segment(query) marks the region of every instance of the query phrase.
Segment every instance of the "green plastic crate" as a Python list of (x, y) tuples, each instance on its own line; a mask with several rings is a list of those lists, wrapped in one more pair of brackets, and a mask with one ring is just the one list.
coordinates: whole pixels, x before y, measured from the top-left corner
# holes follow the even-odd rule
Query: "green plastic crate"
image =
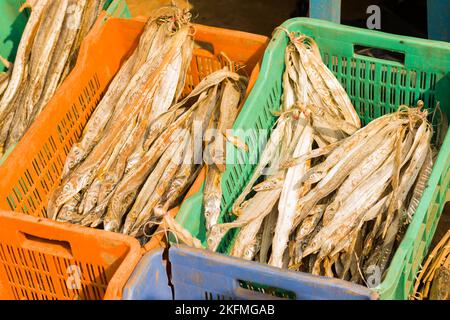
[(108, 16), (118, 17), (123, 18), (131, 18), (131, 14), (127, 5), (126, 0), (108, 0), (105, 4), (105, 6)]
[[(323, 60), (340, 81), (348, 93), (364, 125), (382, 115), (395, 111), (400, 104), (415, 105), (418, 99), (423, 100), (430, 111), (434, 111), (437, 100), (448, 119), (450, 116), (450, 43), (431, 41), (345, 26), (320, 20), (304, 18), (294, 18), (282, 24), (290, 31), (301, 32), (314, 38), (320, 47)], [(227, 156), (239, 160), (238, 164), (229, 164), (223, 176), (222, 182), (223, 194), (220, 222), (227, 222), (234, 219), (229, 212), (234, 201), (241, 192), (252, 173), (259, 155), (263, 146), (255, 142), (259, 140), (258, 129), (270, 129), (276, 120), (271, 112), (279, 110), (282, 91), (282, 75), (284, 71), (284, 52), (289, 40), (284, 32), (277, 30), (266, 51), (259, 77), (233, 128), (242, 130), (235, 133), (249, 145), (250, 153), (245, 153), (228, 144), (227, 149)], [(375, 289), (383, 299), (407, 299), (412, 290), (414, 277), (429, 247), (445, 202), (449, 200), (450, 162), (449, 156), (450, 144), (450, 134), (447, 132), (426, 188), (413, 220), (393, 258), (385, 278)], [(183, 204), (176, 219), (194, 235), (205, 242), (205, 222), (203, 214), (203, 188), (198, 193), (187, 199)], [(390, 56), (397, 57), (396, 61), (386, 60), (355, 53), (355, 50), (366, 47), (388, 50)], [(228, 233), (217, 250), (226, 254), (231, 246), (236, 230)], [(439, 121), (437, 114), (433, 120)]]

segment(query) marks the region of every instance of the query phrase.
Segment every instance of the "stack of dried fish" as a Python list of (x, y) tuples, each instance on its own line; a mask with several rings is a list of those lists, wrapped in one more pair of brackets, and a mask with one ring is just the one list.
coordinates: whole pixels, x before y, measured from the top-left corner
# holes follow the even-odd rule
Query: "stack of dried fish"
[[(208, 233), (207, 245), (209, 249), (216, 250), (226, 232), (232, 228), (243, 227), (230, 254), (252, 260), (261, 245), (261, 261), (266, 259), (270, 243), (269, 240), (272, 227), (276, 225), (270, 264), (281, 267), (284, 254), (287, 248), (289, 235), (296, 216), (296, 203), (311, 187), (307, 185), (298, 188), (302, 178), (311, 166), (309, 159), (305, 159), (289, 169), (280, 168), (280, 164), (292, 157), (299, 157), (319, 147), (327, 147), (355, 132), (360, 126), (360, 121), (345, 91), (333, 75), (322, 62), (316, 43), (310, 38), (303, 35), (297, 36), (288, 33), (292, 42), (286, 48), (285, 56), (286, 70), (283, 77), (283, 85), (284, 91), (280, 116), (268, 142), (260, 157), (260, 161), (246, 187), (233, 206), (233, 213), (238, 217), (236, 221), (226, 224), (207, 225)], [(264, 181), (253, 188), (255, 183), (263, 174), (265, 169), (268, 173)], [(206, 189), (205, 192), (205, 213), (211, 205), (208, 201)], [(254, 193), (250, 198), (248, 196), (253, 189)]]
[[(31, 14), (21, 39), (9, 83), (0, 97), (0, 157), (11, 147), (17, 143), (30, 125), (52, 97), (56, 90), (74, 66), (81, 43), (91, 28), (104, 5), (106, 0), (63, 0), (59, 1), (43, 0), (28, 0), (22, 8), (31, 7)], [(4, 84), (4, 76), (0, 76), (0, 93)]]
[[(136, 170), (127, 174), (117, 187), (111, 200), (105, 220), (105, 226), (107, 230), (119, 231), (134, 236), (139, 237), (145, 232), (144, 228), (148, 221), (158, 224), (162, 219), (164, 213), (177, 204), (177, 200), (191, 184), (196, 177), (199, 169), (204, 162), (209, 164), (209, 171), (217, 167), (221, 167), (226, 163), (224, 150), (225, 138), (225, 130), (230, 129), (237, 115), (244, 91), (246, 79), (225, 68), (204, 78), (196, 88), (185, 98), (170, 109), (168, 113), (156, 120), (155, 124), (156, 128), (150, 127), (150, 132), (154, 132), (149, 138), (144, 145), (149, 145)], [(164, 130), (157, 139), (155, 130)], [(125, 224), (121, 227), (122, 217), (126, 215)]]
[(125, 176), (139, 170), (140, 165), (150, 148), (153, 139), (158, 136), (172, 117), (165, 114), (173, 103), (179, 99), (183, 90), (187, 71), (192, 56), (193, 44), (190, 14), (175, 8), (168, 14), (149, 19), (136, 50), (120, 69), (86, 126), (81, 140), (73, 146), (68, 156), (63, 170), (61, 186), (55, 189), (49, 202), (48, 215), (56, 219), (95, 227), (102, 223), (109, 202), (117, 186)]
[[(326, 150), (327, 158), (306, 175), (312, 177), (319, 172), (322, 177), (314, 181), (315, 185), (297, 204), (296, 230), (291, 252), (290, 268), (308, 271), (317, 274), (337, 277), (359, 283), (364, 280), (364, 273), (371, 275), (376, 268), (380, 277), (386, 269), (394, 247), (404, 231), (404, 226), (410, 222), (427, 182), (432, 166), (432, 159), (430, 143), (432, 132), (431, 126), (426, 119), (427, 112), (419, 109), (401, 106), (398, 112), (378, 118), (352, 136), (337, 144), (333, 150)], [(305, 183), (311, 182), (308, 177)]]
[[(378, 274), (380, 279), (373, 283), (379, 283), (395, 246), (401, 238), (404, 228), (411, 220), (426, 184), (432, 167), (430, 142), (432, 134), (431, 126), (426, 119), (428, 112), (402, 106), (398, 112), (378, 118), (346, 139), (300, 155), (282, 165), (290, 170), (310, 160), (313, 165), (299, 173), (295, 184), (290, 183), (288, 174), (278, 176), (255, 187), (256, 195), (245, 203), (236, 222), (216, 226), (222, 233), (232, 227), (241, 227), (230, 254), (250, 260), (255, 259), (273, 265), (362, 283), (365, 275)], [(280, 196), (277, 210), (272, 210), (278, 199), (269, 193), (282, 194), (287, 186), (298, 198), (291, 202)], [(291, 203), (293, 207), (293, 215), (289, 220), (283, 214)], [(289, 239), (289, 250), (281, 251), (280, 247), (285, 248)], [(257, 203), (251, 200), (262, 194)], [(274, 227), (274, 233), (271, 248), (270, 241)]]
[(242, 99), (246, 80), (226, 68), (211, 74), (202, 80), (189, 95), (180, 100), (184, 87), (186, 75), (192, 57), (193, 41), (189, 13), (172, 7), (171, 13), (150, 19), (140, 40), (138, 48), (120, 70), (87, 125), (80, 141), (74, 145), (66, 161), (61, 186), (54, 191), (49, 203), (48, 214), (55, 219), (93, 227), (102, 226), (106, 230), (120, 232), (144, 239), (149, 233), (148, 227), (158, 224), (167, 210), (178, 204), (180, 198), (196, 177), (203, 162), (202, 153), (211, 154), (212, 163), (224, 163), (222, 151), (225, 135), (215, 135), (204, 144), (204, 138), (212, 128), (224, 131), (232, 126)]

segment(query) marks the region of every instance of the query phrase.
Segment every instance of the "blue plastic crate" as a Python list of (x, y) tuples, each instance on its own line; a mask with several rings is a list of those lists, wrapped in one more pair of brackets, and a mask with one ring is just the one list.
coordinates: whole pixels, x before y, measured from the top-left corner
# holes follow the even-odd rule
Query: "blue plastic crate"
[[(169, 248), (168, 258), (170, 262), (171, 282), (173, 289), (173, 297), (177, 300), (219, 300), (238, 299), (243, 300), (266, 299), (327, 300), (369, 300), (378, 298), (377, 294), (362, 286), (337, 279), (311, 275), (306, 273), (290, 271), (280, 273), (279, 269), (250, 261), (246, 261), (204, 250), (195, 249), (180, 245)], [(163, 249), (157, 249), (146, 254), (136, 268), (124, 289), (123, 299), (130, 300), (172, 299), (172, 293), (167, 272), (167, 262), (163, 258)]]
[(132, 275), (123, 290), (123, 300), (172, 300), (172, 291), (168, 284), (167, 267), (166, 261), (164, 261), (163, 256), (164, 248), (159, 248), (149, 252), (144, 256), (136, 267)]

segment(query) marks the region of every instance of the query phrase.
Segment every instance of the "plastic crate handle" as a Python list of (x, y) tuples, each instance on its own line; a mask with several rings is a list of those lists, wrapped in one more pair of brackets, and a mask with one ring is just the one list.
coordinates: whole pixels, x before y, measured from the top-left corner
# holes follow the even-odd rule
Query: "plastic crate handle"
[[(333, 297), (346, 295), (345, 299), (361, 299), (363, 294), (359, 297), (353, 293), (353, 297), (348, 297), (352, 295), (350, 288), (345, 294), (342, 289), (328, 283), (323, 282), (324, 278), (302, 273), (291, 274), (293, 272), (288, 272), (257, 263), (252, 263), (254, 269), (248, 273), (247, 270), (241, 270), (244, 272), (230, 273), (233, 277), (235, 295), (241, 299), (246, 299), (250, 300), (255, 299), (316, 299), (320, 297), (324, 297), (326, 291), (330, 294), (329, 299), (333, 299)], [(325, 279), (331, 282), (336, 279)], [(366, 292), (368, 297), (370, 292)], [(319, 294), (318, 295), (318, 291), (323, 291)]]
[(18, 231), (18, 235), (20, 239), (22, 247), (29, 250), (34, 251), (42, 252), (47, 254), (61, 256), (72, 260), (73, 256), (71, 244), (67, 241), (56, 240), (34, 235), (23, 231)]
[(353, 47), (354, 55), (363, 56), (371, 58), (396, 62), (404, 65), (405, 61), (405, 53), (393, 50), (386, 49), (374, 46), (368, 46), (364, 45), (354, 44)]
[[(229, 34), (222, 29), (207, 26), (199, 25), (195, 26), (202, 31), (195, 34), (195, 41), (197, 45), (214, 55), (218, 55), (222, 51), (226, 52), (226, 50), (228, 47)], [(213, 44), (212, 39), (215, 39)]]

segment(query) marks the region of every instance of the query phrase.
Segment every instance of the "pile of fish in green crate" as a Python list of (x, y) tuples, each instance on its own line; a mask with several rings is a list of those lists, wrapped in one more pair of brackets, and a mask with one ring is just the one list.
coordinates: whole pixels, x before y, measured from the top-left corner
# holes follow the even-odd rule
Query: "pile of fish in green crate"
[[(293, 19), (283, 24), (284, 30), (277, 31), (267, 50), (259, 79), (234, 126), (241, 133), (240, 137), (257, 156), (258, 161), (254, 161), (253, 154), (228, 146), (242, 161), (228, 165), (222, 179), (223, 194), (219, 224), (208, 231), (203, 218), (206, 206), (207, 187), (186, 200), (176, 218), (178, 222), (208, 247), (207, 238), (219, 234), (222, 240), (217, 251), (272, 264), (335, 277), (347, 270), (345, 262), (355, 266), (345, 277), (373, 288), (385, 299), (407, 299), (411, 293), (414, 277), (430, 243), (447, 197), (449, 182), (449, 150), (450, 138), (444, 124), (449, 115), (449, 93), (450, 47), (448, 43), (424, 40), (347, 27), (312, 19)], [(265, 180), (257, 179), (264, 167), (270, 167), (271, 162), (266, 159), (271, 140), (265, 146), (258, 145), (257, 129), (273, 129), (271, 138), (282, 123), (279, 118), (272, 115), (286, 115), (285, 102), (289, 97), (286, 91), (287, 75), (292, 80), (296, 75), (286, 67), (289, 52), (296, 37), (303, 43), (312, 41), (302, 35), (311, 36), (319, 47), (323, 61), (343, 85), (364, 125), (369, 125), (330, 147), (325, 143), (314, 150), (283, 160), (281, 176), (275, 169)], [(405, 164), (404, 154), (412, 153), (416, 159), (408, 168), (397, 165), (397, 172), (378, 192), (378, 199), (373, 193), (377, 184), (371, 185), (370, 175), (376, 183), (382, 178), (366, 171), (379, 157), (379, 150), (387, 146), (380, 145), (364, 155), (347, 162), (341, 161), (353, 151), (341, 147), (384, 121), (395, 122), (405, 115), (409, 129), (398, 127), (397, 141), (403, 141), (403, 148), (412, 138), (414, 150), (396, 148), (386, 151), (385, 158), (391, 155), (395, 161)], [(294, 217), (285, 214), (290, 198), (282, 198), (286, 186), (293, 181), (311, 183), (310, 190), (297, 189)], [(396, 61), (360, 54), (354, 50), (357, 45), (402, 53), (403, 61)], [(327, 154), (327, 158), (303, 169), (307, 175), (288, 181), (288, 168)], [(377, 235), (379, 243), (363, 271), (364, 252)], [(329, 194), (336, 188), (330, 178), (344, 170), (348, 173), (337, 184), (338, 192)], [(284, 227), (286, 217), (300, 228), (292, 235), (292, 224)], [(339, 165), (329, 166), (339, 149), (344, 152), (337, 159)], [(389, 135), (383, 137), (379, 133), (371, 135), (388, 144)], [(269, 249), (273, 254), (274, 246), (278, 256), (270, 260), (267, 255)], [(374, 142), (367, 140), (362, 149), (370, 150)], [(284, 237), (276, 234), (284, 228), (291, 231)], [(388, 172), (380, 163), (376, 174)], [(272, 234), (263, 228), (271, 223)], [(436, 133), (430, 150), (431, 132)], [(279, 254), (279, 240), (285, 251)], [(360, 170), (349, 173), (349, 166)], [(390, 205), (385, 201), (395, 199), (395, 204)], [(271, 217), (271, 208), (275, 208), (275, 217)], [(353, 239), (348, 243), (335, 239)], [(329, 227), (337, 216), (336, 225)], [(263, 249), (264, 260), (258, 254)], [(337, 260), (339, 251), (345, 254)], [(415, 117), (419, 122), (408, 122)], [(257, 200), (258, 194), (266, 194)], [(363, 240), (354, 234), (362, 234)], [(400, 105), (420, 108), (407, 108)]]

